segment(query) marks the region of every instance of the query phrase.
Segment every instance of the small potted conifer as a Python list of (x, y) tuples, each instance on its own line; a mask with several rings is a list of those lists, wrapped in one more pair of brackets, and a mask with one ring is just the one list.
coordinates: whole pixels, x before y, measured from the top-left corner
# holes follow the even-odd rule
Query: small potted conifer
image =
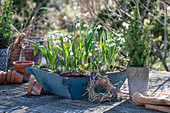
[(143, 95), (147, 95), (147, 91), (149, 72), (148, 59), (150, 52), (150, 37), (146, 28), (142, 28), (140, 25), (140, 22), (138, 16), (137, 7), (134, 7), (134, 19), (132, 19), (127, 33), (125, 36), (125, 40), (126, 40), (125, 44), (126, 48), (126, 52), (128, 53), (129, 61), (127, 70), (128, 78), (129, 94), (131, 99), (133, 97), (133, 93), (136, 91), (143, 94)]

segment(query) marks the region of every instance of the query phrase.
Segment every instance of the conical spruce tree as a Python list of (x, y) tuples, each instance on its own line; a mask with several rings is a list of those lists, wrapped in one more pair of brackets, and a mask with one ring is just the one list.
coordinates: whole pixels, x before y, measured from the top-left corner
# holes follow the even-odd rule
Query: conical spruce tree
[(129, 25), (129, 29), (127, 33), (127, 35), (125, 35), (125, 40), (126, 40), (125, 44), (128, 54), (129, 59), (129, 63), (128, 66), (133, 67), (143, 67), (148, 65), (148, 59), (150, 52), (150, 37), (148, 31), (149, 30), (145, 28), (141, 28), (140, 23), (138, 16), (138, 13), (136, 5), (134, 8), (134, 14), (133, 14), (135, 18), (131, 20), (131, 24)]

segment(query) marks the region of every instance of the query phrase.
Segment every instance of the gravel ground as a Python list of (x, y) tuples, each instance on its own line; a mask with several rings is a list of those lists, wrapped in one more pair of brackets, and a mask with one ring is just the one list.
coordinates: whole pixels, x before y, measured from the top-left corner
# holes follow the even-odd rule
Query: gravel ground
[[(80, 100), (72, 100), (60, 97), (61, 96), (54, 95), (44, 92), (42, 96), (28, 96), (27, 93), (27, 88), (29, 84), (30, 83), (25, 83), (21, 85), (0, 85), (0, 113), (8, 112), (11, 113), (63, 113), (79, 113), (83, 112), (88, 113), (90, 112), (95, 113), (143, 113), (158, 113), (160, 112), (145, 109), (143, 106), (139, 106), (135, 105), (132, 101), (129, 100), (128, 94), (127, 79), (120, 90), (121, 91), (120, 95), (121, 99), (115, 99), (110, 102), (106, 102), (101, 104), (91, 103), (86, 99)], [(156, 71), (150, 71), (149, 88), (148, 94), (150, 95), (155, 94), (160, 92), (166, 88), (170, 88), (170, 73), (166, 72)], [(33, 75), (31, 79), (34, 79)]]

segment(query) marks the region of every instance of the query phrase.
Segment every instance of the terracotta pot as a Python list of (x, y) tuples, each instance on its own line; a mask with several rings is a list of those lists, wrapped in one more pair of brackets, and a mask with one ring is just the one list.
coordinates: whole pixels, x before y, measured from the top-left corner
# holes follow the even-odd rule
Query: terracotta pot
[(41, 95), (42, 91), (43, 91), (43, 87), (39, 85), (36, 81), (31, 81), (27, 91), (28, 95)]
[(131, 100), (135, 91), (136, 93), (136, 91), (144, 95), (145, 96), (147, 96), (148, 83), (149, 77), (149, 67), (128, 67), (127, 70), (128, 79), (129, 95)]
[(16, 71), (21, 74), (24, 75), (24, 82), (27, 82), (30, 78), (31, 74), (27, 74), (25, 70), (26, 67), (32, 67), (32, 66), (34, 63), (34, 61), (15, 61), (14, 63), (13, 61), (13, 66)]
[(2, 71), (0, 71), (0, 84), (5, 84), (6, 82), (6, 73)]
[(11, 72), (12, 71), (8, 70), (7, 75), (7, 83), (11, 84), (16, 83), (14, 84), (19, 84), (23, 83), (23, 80), (24, 76), (17, 72), (15, 70)]

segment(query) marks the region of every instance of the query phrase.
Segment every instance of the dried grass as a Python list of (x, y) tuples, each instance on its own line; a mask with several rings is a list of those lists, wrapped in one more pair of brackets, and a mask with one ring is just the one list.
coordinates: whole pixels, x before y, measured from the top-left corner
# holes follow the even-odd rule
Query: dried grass
[(90, 102), (101, 103), (105, 101), (111, 101), (111, 99), (118, 95), (118, 94), (117, 90), (118, 91), (114, 85), (112, 85), (112, 84), (107, 76), (108, 75), (103, 76), (99, 73), (95, 74), (97, 75), (91, 77), (87, 88), (87, 92), (89, 96), (88, 95), (88, 99)]

